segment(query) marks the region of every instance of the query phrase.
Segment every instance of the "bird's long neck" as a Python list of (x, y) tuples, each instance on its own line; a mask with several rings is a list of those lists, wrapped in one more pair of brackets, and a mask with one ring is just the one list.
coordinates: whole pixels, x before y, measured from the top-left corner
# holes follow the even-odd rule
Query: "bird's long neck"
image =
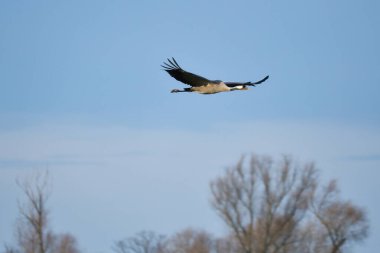
[(249, 90), (247, 89), (249, 88), (244, 85), (237, 85), (239, 86), (230, 87), (231, 92), (232, 91), (237, 90)]

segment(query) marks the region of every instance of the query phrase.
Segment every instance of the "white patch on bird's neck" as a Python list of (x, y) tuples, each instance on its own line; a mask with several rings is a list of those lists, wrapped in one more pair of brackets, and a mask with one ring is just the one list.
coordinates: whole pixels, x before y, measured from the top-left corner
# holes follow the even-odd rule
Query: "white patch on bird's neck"
[(242, 85), (237, 86), (231, 87), (231, 90), (241, 90), (245, 87)]

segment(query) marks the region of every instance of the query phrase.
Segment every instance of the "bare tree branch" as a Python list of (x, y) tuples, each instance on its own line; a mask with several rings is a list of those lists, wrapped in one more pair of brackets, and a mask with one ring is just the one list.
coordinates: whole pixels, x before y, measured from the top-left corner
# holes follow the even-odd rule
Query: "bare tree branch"
[(53, 237), (48, 227), (48, 212), (46, 205), (49, 195), (49, 191), (48, 187), (49, 179), (48, 172), (43, 173), (37, 173), (33, 177), (23, 181), (18, 180), (17, 183), (23, 192), (26, 198), (25, 204), (19, 204), (19, 209), (20, 217), (19, 217), (17, 230), (19, 244), (25, 253), (47, 253), (51, 249)]
[[(339, 192), (336, 181), (331, 181), (326, 187), (320, 187), (318, 173), (313, 163), (306, 164), (299, 166), (289, 157), (284, 157), (279, 161), (275, 162), (269, 157), (261, 157), (253, 155), (250, 160), (241, 158), (235, 166), (226, 169), (223, 175), (210, 182), (211, 197), (210, 201), (213, 208), (231, 231), (227, 237), (216, 239), (204, 231), (189, 229), (183, 230), (159, 245), (165, 245), (159, 253), (326, 253), (342, 253), (346, 244), (363, 240), (367, 235), (368, 227), (367, 218), (365, 212), (348, 201), (339, 200)], [(153, 237), (143, 233), (136, 236), (116, 243), (114, 249), (118, 253), (156, 253), (157, 247), (150, 247), (158, 244)]]
[(133, 236), (116, 242), (112, 248), (116, 253), (164, 253), (166, 246), (166, 238), (162, 235), (158, 235), (151, 231), (142, 231)]

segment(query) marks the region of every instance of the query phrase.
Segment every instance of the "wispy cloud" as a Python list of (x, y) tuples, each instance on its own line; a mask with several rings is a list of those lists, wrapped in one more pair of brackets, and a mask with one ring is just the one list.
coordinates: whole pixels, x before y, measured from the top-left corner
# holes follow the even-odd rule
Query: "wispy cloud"
[(223, 164), (233, 161), (241, 155), (252, 152), (275, 155), (286, 154), (293, 154), (306, 160), (325, 158), (334, 159), (342, 157), (353, 160), (380, 160), (378, 145), (380, 141), (380, 134), (378, 129), (373, 129), (363, 126), (353, 126), (312, 122), (260, 121), (241, 124), (227, 124), (202, 131), (174, 130), (176, 129), (164, 130), (160, 129), (156, 130), (133, 129), (126, 127), (103, 126), (47, 125), (12, 131), (0, 132), (0, 167), (33, 166), (47, 164), (52, 165), (97, 165), (101, 166), (141, 161), (145, 159), (153, 159), (177, 161), (181, 160), (190, 163), (200, 160), (213, 162), (218, 161)]
[(352, 155), (341, 158), (344, 160), (353, 161), (380, 161), (380, 154), (369, 154), (365, 155)]
[(87, 166), (91, 165), (94, 166), (105, 165), (102, 163), (96, 162), (93, 160), (86, 160), (82, 158), (74, 159), (70, 158), (52, 159), (47, 158), (47, 159), (36, 160), (20, 159), (4, 159), (0, 160), (0, 169), (26, 169), (31, 168), (35, 169), (48, 168), (52, 166), (58, 166), (60, 167), (65, 166), (69, 167), (74, 165), (77, 166), (81, 165), (82, 166)]

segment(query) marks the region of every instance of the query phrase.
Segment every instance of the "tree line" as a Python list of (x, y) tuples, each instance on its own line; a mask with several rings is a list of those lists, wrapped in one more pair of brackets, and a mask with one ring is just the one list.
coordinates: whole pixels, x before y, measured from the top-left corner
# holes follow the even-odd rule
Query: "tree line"
[[(312, 163), (299, 166), (288, 156), (276, 161), (269, 157), (253, 155), (247, 159), (242, 158), (237, 164), (226, 169), (221, 175), (210, 182), (210, 205), (230, 231), (225, 236), (217, 237), (202, 229), (186, 228), (168, 237), (152, 231), (141, 231), (132, 236), (118, 240), (110, 247), (114, 253), (344, 253), (353, 245), (362, 241), (368, 236), (369, 224), (365, 210), (350, 201), (341, 199), (336, 179), (325, 184), (321, 183), (319, 172)], [(45, 173), (33, 179), (18, 183), (26, 198), (25, 203), (19, 205), (19, 216), (16, 227), (16, 242), (14, 246), (5, 245), (5, 253), (81, 253), (75, 237), (70, 234), (56, 234), (50, 229), (46, 203), (50, 195), (48, 178)]]

